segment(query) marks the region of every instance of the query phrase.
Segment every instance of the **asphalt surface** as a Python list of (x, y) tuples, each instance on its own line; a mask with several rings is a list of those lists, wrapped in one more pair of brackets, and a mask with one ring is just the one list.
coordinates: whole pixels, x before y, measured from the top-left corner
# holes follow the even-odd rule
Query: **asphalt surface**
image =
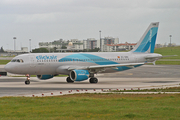
[(66, 78), (64, 77), (54, 77), (53, 79), (45, 80), (39, 80), (35, 77), (31, 77), (31, 84), (29, 85), (25, 85), (24, 82), (26, 78), (24, 77), (5, 77), (1, 76), (0, 79), (0, 97), (7, 96), (25, 96), (35, 94), (49, 93), (56, 92), (66, 92), (70, 90), (74, 91), (79, 90), (87, 90), (91, 91), (94, 89), (98, 90), (105, 89), (129, 89), (146, 88), (174, 86), (178, 86), (180, 82), (180, 65), (145, 65), (138, 68), (133, 69), (121, 72), (114, 73), (102, 74), (97, 75), (97, 77), (99, 81), (97, 84), (90, 84), (88, 80), (80, 82), (70, 83), (66, 83)]

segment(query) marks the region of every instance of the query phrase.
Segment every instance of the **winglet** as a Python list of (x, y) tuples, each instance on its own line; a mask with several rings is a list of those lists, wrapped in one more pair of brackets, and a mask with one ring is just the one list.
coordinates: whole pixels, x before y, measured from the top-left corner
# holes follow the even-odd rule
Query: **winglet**
[(140, 39), (137, 44), (133, 50), (130, 51), (133, 52), (141, 52), (145, 53), (143, 52), (150, 53), (154, 53), (154, 51), (156, 40), (157, 34), (159, 23), (160, 22), (154, 22), (156, 23), (151, 23), (143, 35)]

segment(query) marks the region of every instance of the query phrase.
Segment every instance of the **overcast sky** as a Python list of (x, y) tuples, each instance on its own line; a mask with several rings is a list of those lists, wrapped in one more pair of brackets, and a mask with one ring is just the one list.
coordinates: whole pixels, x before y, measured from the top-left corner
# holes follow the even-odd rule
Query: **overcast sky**
[(61, 38), (66, 40), (75, 39), (79, 39), (81, 40), (89, 38), (94, 38), (99, 39), (99, 30), (103, 31), (102, 32), (102, 37), (106, 37), (109, 36), (114, 37), (118, 37), (122, 43), (127, 42), (134, 43), (138, 41), (147, 28), (151, 22), (160, 22), (159, 27), (157, 39), (157, 43), (168, 44), (170, 40), (169, 35), (172, 35), (172, 43), (180, 44), (180, 0), (0, 0), (0, 48), (2, 45), (4, 49), (14, 49), (13, 37), (17, 37), (16, 42), (16, 46), (18, 50), (21, 47), (29, 47), (29, 39), (31, 39), (32, 48), (38, 47), (38, 42), (50, 42)]

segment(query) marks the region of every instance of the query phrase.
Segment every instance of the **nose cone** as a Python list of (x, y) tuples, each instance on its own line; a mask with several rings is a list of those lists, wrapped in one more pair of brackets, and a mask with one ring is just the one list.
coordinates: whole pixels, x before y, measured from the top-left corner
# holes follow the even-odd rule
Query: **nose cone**
[(8, 64), (6, 64), (4, 68), (6, 71), (7, 72), (12, 72), (12, 68), (9, 62)]
[(10, 70), (10, 67), (7, 63), (4, 68), (6, 71), (7, 72), (11, 71)]

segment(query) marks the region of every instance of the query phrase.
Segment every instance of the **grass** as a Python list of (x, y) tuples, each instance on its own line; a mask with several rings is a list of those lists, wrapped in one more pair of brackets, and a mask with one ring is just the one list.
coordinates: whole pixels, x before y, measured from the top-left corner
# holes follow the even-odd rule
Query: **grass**
[(156, 89), (149, 89), (135, 90), (114, 90), (111, 92), (180, 92), (180, 87), (170, 87), (168, 88), (164, 88), (158, 89), (160, 88)]
[[(153, 51), (156, 53), (158, 53), (164, 56), (171, 55), (176, 55), (178, 56), (170, 57), (165, 57), (161, 59), (165, 59), (163, 60), (168, 59), (167, 61), (156, 61), (156, 64), (159, 65), (180, 65), (180, 61), (172, 61), (176, 59), (180, 59), (180, 46), (175, 46), (177, 47), (171, 47), (157, 48)], [(173, 60), (171, 61), (172, 58)]]
[(64, 75), (58, 74), (60, 75), (54, 76), (57, 77), (67, 77), (69, 75)]
[(180, 65), (180, 61), (156, 61), (156, 65)]
[(12, 60), (0, 60), (0, 65), (4, 65), (11, 61)]
[(8, 58), (6, 57), (10, 58), (8, 57), (12, 58), (16, 56), (0, 56), (0, 58)]
[[(167, 60), (169, 61), (157, 61), (155, 62), (157, 66), (158, 65), (180, 65), (180, 61), (171, 61)], [(153, 63), (146, 63), (149, 65), (153, 65)]]
[[(154, 53), (156, 53), (160, 54), (164, 56), (173, 55), (178, 55), (176, 56), (171, 57), (167, 57), (161, 58), (165, 61), (161, 61), (161, 59), (158, 61), (156, 61), (156, 65), (180, 65), (180, 61), (179, 62), (178, 59), (179, 61), (180, 59), (180, 46), (175, 46), (177, 47), (167, 47), (159, 48), (155, 48)], [(175, 60), (177, 59), (177, 60), (177, 61), (173, 61)], [(149, 64), (151, 64), (150, 62)]]
[(136, 120), (143, 119), (179, 119), (180, 115), (180, 94), (176, 94), (170, 95), (166, 94), (148, 95), (135, 95), (113, 94), (76, 94), (74, 95), (68, 95), (56, 97), (34, 97), (30, 98), (26, 97), (6, 97), (0, 98), (0, 119), (7, 120), (12, 119), (10, 120), (35, 119), (41, 120), (46, 119), (76, 119), (80, 120), (89, 119), (102, 119), (106, 120), (111, 119), (132, 119)]
[(177, 55), (179, 56), (169, 57), (165, 57), (161, 59), (180, 59), (180, 46), (175, 46), (177, 47), (167, 47), (159, 48), (155, 48), (154, 53), (162, 54), (163, 56), (172, 55)]

